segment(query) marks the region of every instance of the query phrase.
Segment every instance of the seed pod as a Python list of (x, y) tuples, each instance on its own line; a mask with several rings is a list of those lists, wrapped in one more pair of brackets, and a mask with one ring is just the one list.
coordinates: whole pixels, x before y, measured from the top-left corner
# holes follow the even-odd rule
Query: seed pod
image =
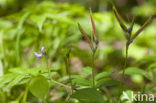
[(81, 33), (84, 38), (89, 44), (92, 50), (93, 47), (93, 44), (92, 43), (85, 32), (84, 31), (79, 23), (78, 22), (78, 27)]
[(91, 8), (90, 10), (90, 16), (92, 25), (93, 33), (94, 36), (92, 37), (95, 37), (95, 40), (99, 40), (98, 39), (96, 31), (95, 24), (93, 18)]
[(115, 7), (113, 7), (113, 11), (120, 25), (120, 26), (124, 32), (127, 32), (127, 28), (123, 23), (121, 20)]
[(150, 17), (143, 25), (133, 36), (131, 39), (132, 41), (146, 28), (144, 27), (148, 27), (147, 26), (150, 22), (152, 19), (152, 17)]

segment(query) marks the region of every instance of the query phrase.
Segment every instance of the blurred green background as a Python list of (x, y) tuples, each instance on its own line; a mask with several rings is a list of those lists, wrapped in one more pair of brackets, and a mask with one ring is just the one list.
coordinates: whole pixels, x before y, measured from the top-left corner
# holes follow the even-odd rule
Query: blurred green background
[[(54, 74), (56, 80), (63, 81), (66, 76), (64, 59), (67, 52), (68, 48), (72, 48), (71, 56), (70, 61), (72, 74), (79, 74), (84, 76), (83, 72), (87, 74), (91, 64), (90, 57), (91, 51), (87, 43), (81, 35), (78, 29), (77, 25), (78, 21), (86, 32), (91, 33), (92, 31), (89, 14), (89, 8), (91, 8), (93, 12), (93, 16), (95, 23), (97, 32), (99, 39), (99, 47), (96, 56), (95, 64), (96, 72), (97, 73), (104, 71), (109, 72), (114, 72), (110, 77), (114, 80), (120, 80), (120, 75), (117, 74), (123, 67), (125, 51), (125, 43), (126, 41), (123, 35), (122, 29), (120, 27), (112, 11), (112, 5), (115, 5), (119, 13), (125, 21), (126, 25), (129, 26), (134, 16), (136, 17), (133, 33), (135, 33), (140, 27), (146, 21), (148, 17), (156, 13), (156, 0), (0, 0), (0, 77), (10, 73), (10, 69), (19, 68), (30, 68), (39, 67), (44, 68), (46, 60), (44, 59), (36, 59), (33, 52), (40, 52), (41, 45), (45, 47), (48, 57), (50, 67), (56, 69), (57, 73), (58, 74)], [(147, 86), (147, 92), (156, 94), (156, 89), (155, 87), (156, 79), (156, 21), (154, 18), (151, 23), (137, 38), (130, 47), (129, 52), (128, 66), (129, 66), (130, 73), (127, 73), (126, 78), (125, 84), (127, 85), (128, 90), (140, 91)], [(17, 100), (19, 94), (22, 92), (23, 88), (21, 85), (10, 85), (13, 87), (5, 88), (7, 92), (3, 92), (4, 87), (6, 87), (10, 82), (4, 83), (1, 77), (0, 82), (0, 103), (14, 103), (10, 101), (14, 101)], [(50, 100), (55, 102), (60, 100), (64, 100), (67, 94), (62, 90), (58, 89), (54, 90), (52, 89), (53, 94), (50, 96), (54, 98)], [(111, 88), (110, 92), (111, 96), (116, 94), (118, 87), (114, 86), (108, 87), (105, 88)], [(35, 100), (30, 95), (28, 100), (32, 103), (37, 100)], [(11, 92), (9, 90), (14, 87)], [(137, 70), (140, 70), (138, 74)], [(106, 96), (107, 100), (109, 101), (107, 97), (110, 97)]]

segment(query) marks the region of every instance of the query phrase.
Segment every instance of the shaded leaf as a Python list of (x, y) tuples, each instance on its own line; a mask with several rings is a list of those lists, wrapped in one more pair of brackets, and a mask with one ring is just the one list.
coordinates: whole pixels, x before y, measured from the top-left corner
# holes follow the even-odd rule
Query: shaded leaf
[(21, 80), (25, 78), (25, 75), (19, 75), (17, 76), (11, 81), (9, 83), (6, 87), (2, 88), (6, 91), (9, 91), (13, 86), (18, 85), (18, 82), (19, 84)]
[(112, 86), (120, 84), (120, 82), (112, 79), (110, 78), (106, 78), (102, 79), (98, 81), (97, 80), (96, 87), (110, 86)]
[(16, 77), (19, 75), (15, 73), (9, 73), (7, 74), (3, 75), (5, 76), (0, 77), (0, 87), (2, 87), (9, 83), (10, 82)]
[(95, 89), (96, 88), (83, 88), (85, 89), (81, 89), (75, 92), (71, 97), (80, 100), (78, 101), (83, 101), (83, 103), (87, 103), (85, 102), (90, 103), (104, 103), (104, 100), (102, 94)]

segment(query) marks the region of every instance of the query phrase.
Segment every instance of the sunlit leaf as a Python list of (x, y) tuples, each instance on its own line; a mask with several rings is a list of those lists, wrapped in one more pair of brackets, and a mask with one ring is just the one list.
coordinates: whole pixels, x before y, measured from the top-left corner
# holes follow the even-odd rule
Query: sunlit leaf
[[(144, 70), (136, 67), (129, 67), (125, 69), (125, 74), (132, 75), (138, 74), (139, 75), (143, 75), (143, 76), (147, 74), (148, 73)], [(123, 71), (119, 72), (122, 73), (122, 72)]]
[(42, 76), (36, 76), (38, 77), (34, 77), (30, 82), (29, 85), (29, 89), (32, 94), (38, 98), (42, 99), (43, 101), (45, 97), (48, 92), (49, 88), (49, 84), (46, 78)]
[(91, 86), (92, 83), (86, 79), (81, 77), (79, 77), (72, 80), (73, 85), (74, 84), (82, 86)]
[(38, 71), (41, 71), (41, 68), (30, 68), (26, 69), (21, 67), (19, 67), (15, 68), (9, 69), (9, 72), (13, 73), (22, 74), (27, 74), (36, 75), (40, 72)]
[(113, 72), (102, 72), (98, 74), (95, 76), (96, 81), (97, 80), (102, 79), (111, 75)]

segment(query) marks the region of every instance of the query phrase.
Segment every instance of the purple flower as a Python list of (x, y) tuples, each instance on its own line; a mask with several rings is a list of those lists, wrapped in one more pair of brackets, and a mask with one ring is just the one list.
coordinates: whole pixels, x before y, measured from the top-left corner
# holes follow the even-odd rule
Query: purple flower
[(41, 58), (42, 56), (46, 54), (44, 46), (42, 46), (41, 49), (41, 53), (34, 52), (34, 54), (37, 58)]

